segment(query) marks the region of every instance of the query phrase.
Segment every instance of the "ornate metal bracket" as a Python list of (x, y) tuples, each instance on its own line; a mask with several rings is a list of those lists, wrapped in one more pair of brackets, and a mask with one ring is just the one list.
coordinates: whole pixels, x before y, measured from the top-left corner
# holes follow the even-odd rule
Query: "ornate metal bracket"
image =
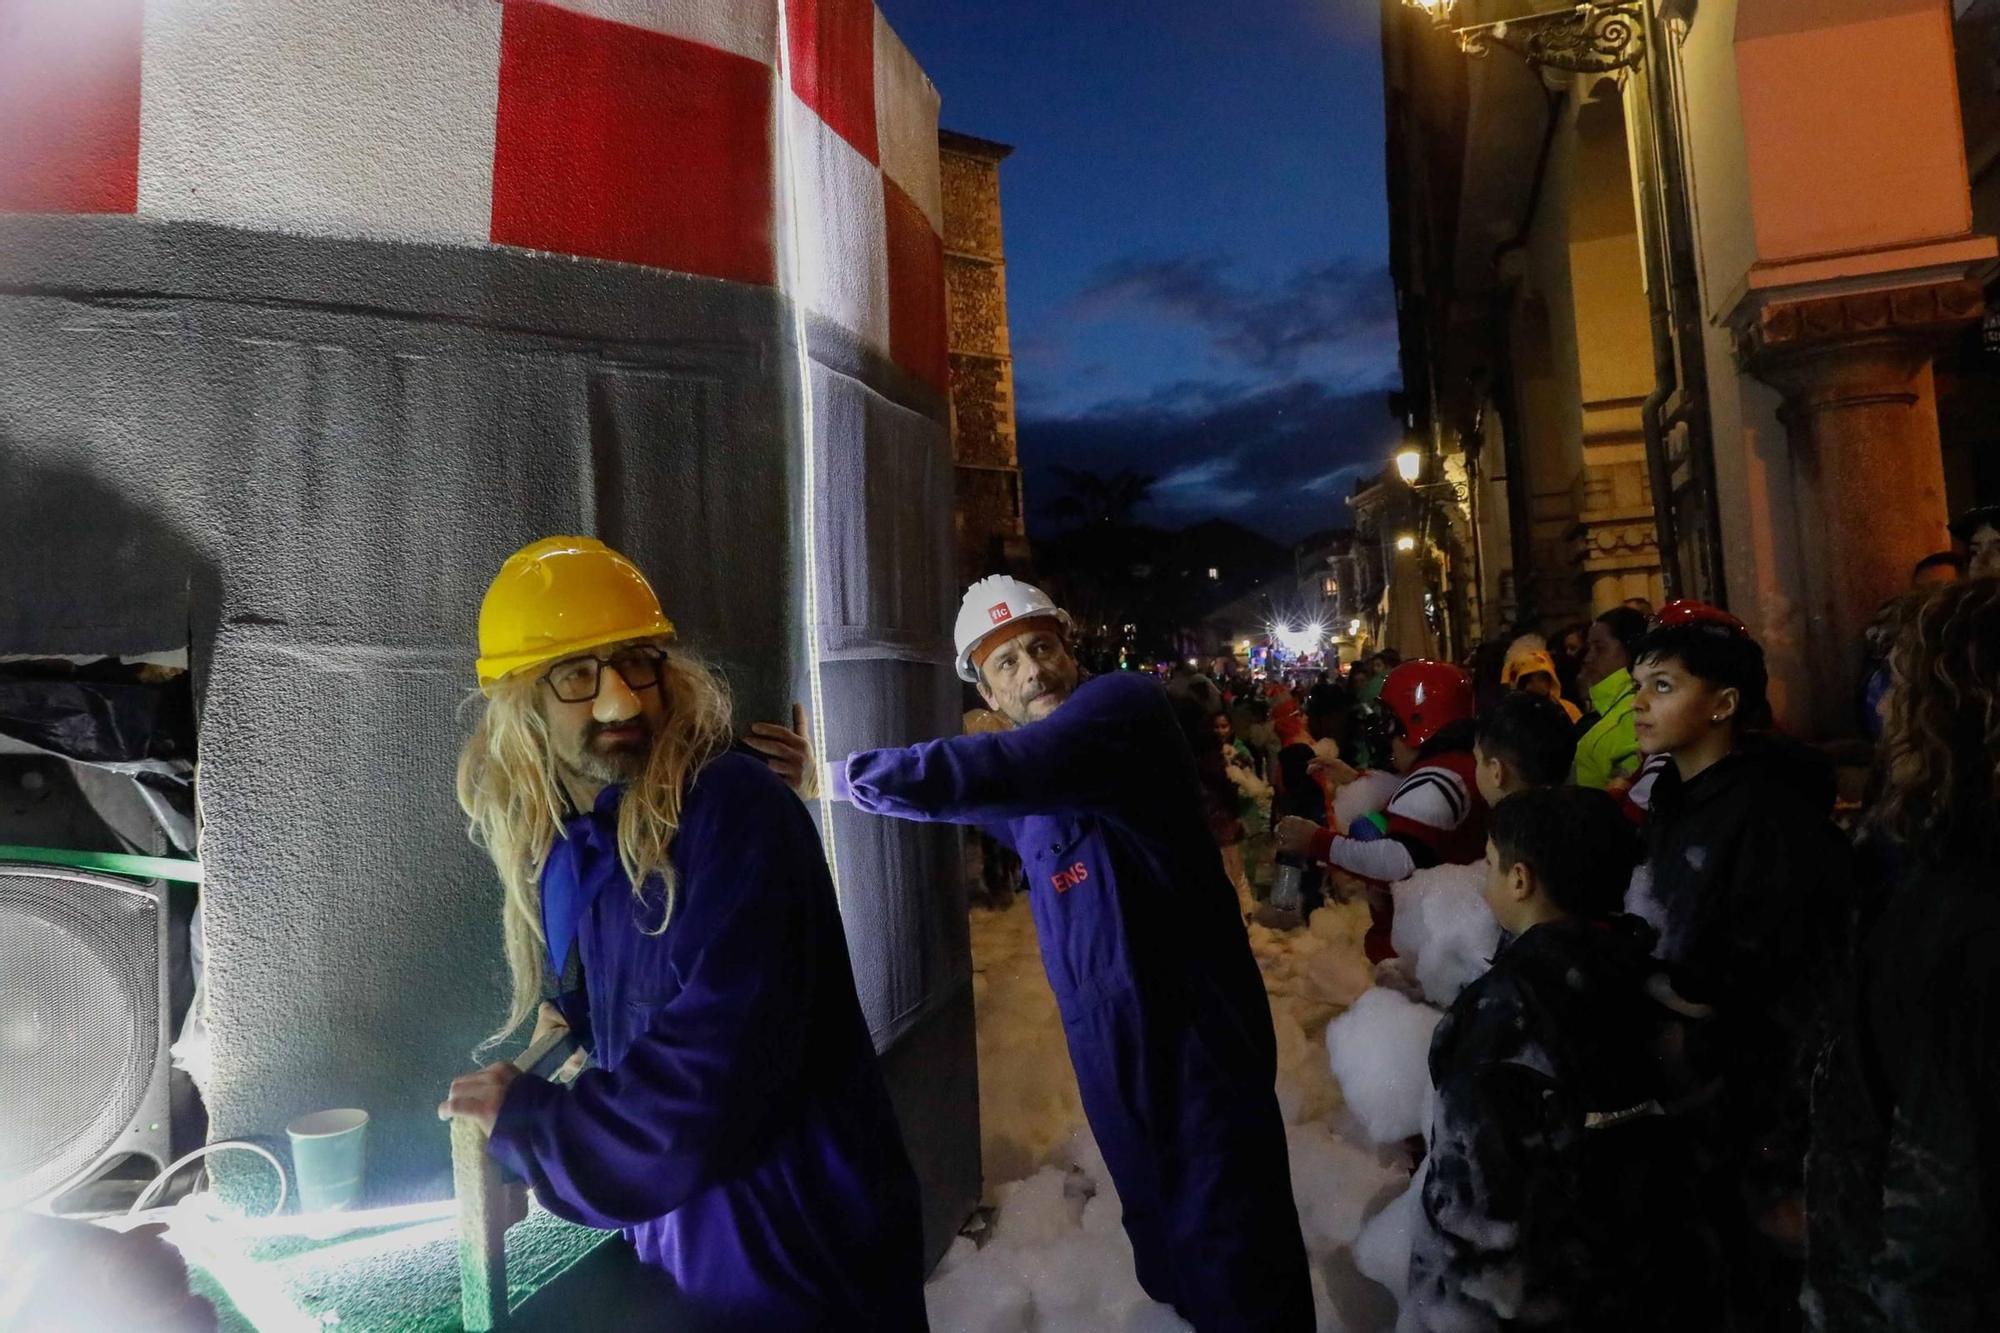
[(1417, 496), (1431, 495), (1439, 493), (1448, 494), (1455, 503), (1462, 506), (1469, 503), (1469, 489), (1465, 482), (1453, 480), (1443, 480), (1435, 482), (1412, 484), (1406, 483), (1407, 489)]
[(1581, 74), (1609, 73), (1638, 67), (1646, 56), (1643, 0), (1582, 0), (1572, 8), (1455, 30), (1463, 50), (1471, 55), (1485, 55), (1495, 46), (1510, 50), (1536, 66)]

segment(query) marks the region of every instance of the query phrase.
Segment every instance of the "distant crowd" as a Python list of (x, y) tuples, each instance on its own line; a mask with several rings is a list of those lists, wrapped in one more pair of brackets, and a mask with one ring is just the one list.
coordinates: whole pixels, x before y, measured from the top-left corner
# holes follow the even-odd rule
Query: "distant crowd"
[[(1246, 917), (1277, 929), (1301, 925), (1326, 898), (1366, 897), (1374, 918), (1366, 947), (1386, 980), (1394, 975), (1392, 885), (1424, 868), (1484, 862), (1484, 899), (1504, 931), (1489, 971), (1454, 1002), (1430, 1050), (1435, 1103), (1409, 1289), (1418, 1329), (1995, 1329), (2000, 1318), (2000, 899), (1992, 888), (2000, 810), (2000, 535), (2000, 515), (1984, 510), (1957, 525), (1963, 549), (1928, 558), (1871, 630), (1859, 721), (1878, 753), (1843, 801), (1829, 754), (1791, 737), (1772, 714), (1763, 649), (1739, 618), (1699, 602), (1625, 603), (1558, 634), (1482, 645), (1462, 664), (1402, 660), (1392, 651), (1282, 679), (1177, 667), (1166, 682), (1201, 781), (1207, 820)], [(985, 890), (1004, 895), (1009, 874), (988, 874)]]

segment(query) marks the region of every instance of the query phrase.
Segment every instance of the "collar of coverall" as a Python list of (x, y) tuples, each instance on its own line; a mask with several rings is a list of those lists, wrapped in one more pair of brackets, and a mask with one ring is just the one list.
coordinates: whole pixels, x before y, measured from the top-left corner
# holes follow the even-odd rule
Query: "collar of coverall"
[(1061, 622), (1054, 615), (1038, 614), (1008, 623), (996, 629), (972, 648), (969, 657), (975, 672), (983, 672), (984, 662), (1004, 644), (1028, 632), (1051, 629), (1061, 634)]

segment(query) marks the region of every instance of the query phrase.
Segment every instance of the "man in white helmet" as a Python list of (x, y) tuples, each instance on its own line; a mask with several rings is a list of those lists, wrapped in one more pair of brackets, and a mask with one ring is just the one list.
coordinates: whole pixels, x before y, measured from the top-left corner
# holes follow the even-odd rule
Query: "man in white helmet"
[(1116, 1185), (1141, 1285), (1201, 1330), (1309, 1330), (1315, 1322), (1306, 1257), (1290, 1186), (1284, 1127), (1275, 1095), (1275, 1042), (1266, 995), (1218, 849), (1208, 831), (1192, 754), (1162, 688), (1148, 676), (1122, 672), (1086, 678), (1070, 651), (1071, 620), (1040, 588), (997, 575), (969, 588), (956, 624), (957, 670), (1014, 729), (852, 754), (834, 767), (835, 792), (865, 811), (896, 817), (977, 825), (1014, 846), (1023, 862), (1047, 973), (1056, 996), (1087, 1116)]

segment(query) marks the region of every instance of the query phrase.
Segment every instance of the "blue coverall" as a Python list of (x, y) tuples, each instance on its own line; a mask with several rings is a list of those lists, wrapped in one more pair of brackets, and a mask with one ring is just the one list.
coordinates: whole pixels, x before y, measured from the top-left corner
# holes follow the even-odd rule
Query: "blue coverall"
[(583, 1225), (622, 1229), (643, 1261), (671, 1275), (703, 1330), (925, 1330), (918, 1190), (858, 1001), (836, 901), (815, 827), (801, 802), (759, 761), (733, 752), (708, 763), (690, 787), (669, 856), (677, 876), (675, 915), (662, 934), (659, 880), (636, 902), (616, 852), (617, 787), (606, 790), (591, 813), (569, 820), (541, 880), (550, 939), (565, 954), (572, 920), (586, 987), (561, 1005), (596, 1062), (567, 1089), (525, 1074), (510, 1085), (491, 1139), (492, 1153), (525, 1178), (550, 1211)]
[(1201, 1330), (1309, 1330), (1315, 1324), (1308, 1268), (1290, 1183), (1284, 1126), (1274, 1091), (1276, 1056), (1268, 999), (1202, 806), (1193, 758), (1161, 688), (1148, 678), (1122, 672), (1088, 679), (1046, 719), (1009, 731), (851, 754), (835, 783), (858, 808), (887, 816), (981, 825), (1016, 848), (1024, 865), (1045, 968), (1059, 1006), (1085, 1112), (1118, 1190), (1141, 1285)]

